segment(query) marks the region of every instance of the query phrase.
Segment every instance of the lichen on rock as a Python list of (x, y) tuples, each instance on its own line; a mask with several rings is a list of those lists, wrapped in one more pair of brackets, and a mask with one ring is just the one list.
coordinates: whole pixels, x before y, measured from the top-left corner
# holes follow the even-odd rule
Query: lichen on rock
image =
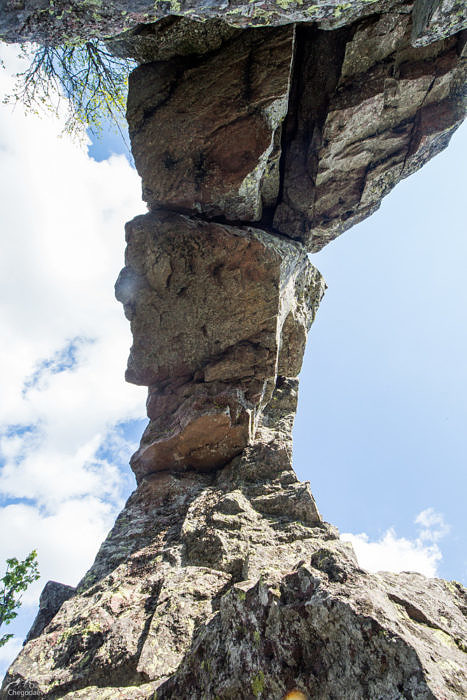
[(359, 567), (352, 549), (320, 515), (308, 483), (300, 483), (292, 468), (292, 428), (297, 405), (298, 381), (306, 339), (326, 286), (307, 256), (374, 211), (390, 188), (446, 146), (464, 111), (465, 49), (457, 0), (405, 3), (388, 0), (336, 2), (204, 3), (197, 1), (154, 3), (47, 3), (32, 0), (6, 3), (0, 26), (3, 37), (53, 42), (64, 36), (106, 35), (115, 53), (134, 57), (141, 64), (130, 77), (128, 116), (133, 152), (150, 212), (127, 223), (125, 264), (115, 289), (131, 325), (133, 340), (126, 376), (129, 381), (148, 386), (148, 426), (131, 462), (138, 484), (76, 590), (51, 582), (45, 587), (38, 619), (1, 687), (46, 698), (87, 698), (229, 700), (283, 700), (288, 697), (357, 700), (456, 700), (467, 695), (465, 664), (467, 595), (461, 585), (415, 574), (367, 573)]

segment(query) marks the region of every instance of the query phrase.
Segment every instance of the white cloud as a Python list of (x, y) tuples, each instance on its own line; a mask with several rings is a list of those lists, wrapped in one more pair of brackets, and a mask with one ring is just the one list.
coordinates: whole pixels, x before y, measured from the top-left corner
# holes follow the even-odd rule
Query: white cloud
[(438, 541), (450, 532), (450, 526), (446, 523), (442, 514), (438, 513), (432, 508), (427, 508), (418, 514), (414, 522), (418, 525), (423, 527), (419, 534), (419, 539), (422, 541), (433, 542), (433, 543)]
[(450, 526), (445, 522), (442, 514), (438, 513), (432, 508), (428, 508), (417, 515), (414, 521), (417, 525), (423, 527), (415, 539), (409, 539), (397, 536), (395, 529), (391, 527), (377, 541), (371, 541), (366, 533), (355, 534), (343, 533), (341, 537), (353, 545), (359, 564), (365, 569), (372, 572), (383, 571), (399, 572), (404, 571), (416, 571), (430, 577), (436, 576), (438, 565), (442, 558), (442, 554), (437, 542), (450, 531)]
[(0, 531), (9, 533), (8, 539), (0, 544), (0, 556), (2, 561), (13, 555), (22, 560), (34, 547), (38, 550), (41, 580), (31, 586), (22, 596), (23, 603), (32, 605), (37, 601), (41, 590), (47, 581), (53, 579), (75, 586), (93, 561), (98, 544), (104, 539), (114, 520), (115, 515), (113, 505), (91, 495), (78, 499), (63, 500), (53, 511), (46, 513), (36, 506), (23, 503), (11, 504), (0, 509)]
[[(0, 524), (0, 568), (6, 557), (23, 557), (36, 547), (42, 579), (24, 595), (25, 604), (33, 604), (48, 578), (75, 585), (88, 568), (130, 488), (130, 471), (123, 467), (133, 447), (125, 437), (120, 424), (145, 416), (145, 389), (124, 383), (124, 370), (131, 340), (129, 325), (113, 295), (113, 286), (124, 260), (124, 222), (145, 210), (140, 198), (140, 181), (123, 156), (114, 156), (99, 164), (88, 157), (86, 147), (62, 136), (63, 120), (50, 115), (39, 118), (0, 104), (0, 197), (2, 252), (0, 259), (0, 440)], [(17, 48), (3, 47), (1, 57), (18, 71)], [(13, 83), (5, 71), (0, 71), (0, 94), (10, 91)], [(14, 641), (7, 649), (17, 650)]]

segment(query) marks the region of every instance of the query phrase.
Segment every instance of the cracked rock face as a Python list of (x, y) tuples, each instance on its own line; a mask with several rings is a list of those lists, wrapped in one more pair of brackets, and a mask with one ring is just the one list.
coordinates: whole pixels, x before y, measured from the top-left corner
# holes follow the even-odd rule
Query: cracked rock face
[[(146, 477), (131, 496), (73, 597), (65, 602), (38, 639), (32, 639), (10, 669), (7, 681), (47, 698), (155, 698), (217, 698), (284, 698), (287, 692), (297, 688), (307, 698), (413, 698), (455, 700), (467, 691), (467, 679), (463, 674), (467, 596), (460, 584), (428, 579), (416, 573), (369, 575), (358, 567), (350, 545), (340, 542), (336, 529), (322, 521), (307, 485), (299, 482), (291, 468), (291, 430), (296, 404), (297, 381), (278, 386), (255, 442), (225, 468), (211, 474), (162, 472)], [(276, 428), (272, 439), (269, 424)]]
[(413, 173), (447, 145), (453, 132), (462, 121), (465, 111), (465, 36), (461, 34), (434, 43), (420, 50), (410, 47), (410, 16), (403, 4), (397, 12), (374, 17), (339, 32), (327, 33), (301, 26), (297, 33), (297, 64), (284, 137), (285, 147), (282, 195), (274, 215), (274, 227), (281, 232), (304, 242), (314, 253), (346, 230), (371, 214), (379, 207), (382, 199), (401, 179)]
[(136, 166), (142, 178), (143, 196), (151, 208), (159, 206), (197, 212), (210, 216), (223, 216), (230, 220), (258, 221), (261, 217), (263, 208), (272, 205), (277, 198), (279, 186), (280, 127), (287, 111), (291, 63), (293, 54), (294, 28), (288, 26), (283, 28), (242, 32), (226, 43), (221, 51), (216, 50), (203, 59), (178, 59), (144, 65), (132, 73), (127, 111), (132, 149)]
[[(9, 670), (0, 697), (8, 697), (9, 689), (45, 698), (243, 700), (341, 700), (456, 700), (467, 696), (466, 657), (467, 595), (461, 585), (408, 573), (371, 575), (359, 568), (351, 547), (321, 518), (308, 484), (299, 482), (292, 468), (292, 431), (304, 346), (326, 285), (307, 256), (374, 211), (388, 190), (446, 146), (463, 113), (464, 46), (457, 0), (431, 0), (409, 4), (390, 2), (229, 4), (169, 3), (106, 3), (68, 3), (59, 29), (55, 11), (65, 9), (58, 1), (50, 13), (40, 1), (6, 2), (0, 25), (3, 36), (52, 41), (58, 36), (105, 35), (116, 53), (135, 57), (142, 65), (131, 75), (128, 114), (133, 151), (150, 212), (127, 223), (125, 264), (115, 289), (131, 325), (133, 337), (126, 380), (148, 386), (148, 425), (131, 463), (138, 484), (77, 590), (49, 582), (41, 599), (41, 611), (23, 650)], [(168, 18), (154, 25), (147, 22), (174, 12), (211, 20), (202, 25), (186, 18)], [(247, 24), (287, 25), (243, 30)]]
[[(305, 698), (381, 698), (459, 700), (467, 691), (465, 668), (465, 621), (467, 592), (458, 584), (409, 573), (369, 575), (358, 567), (350, 546), (341, 542), (335, 529), (322, 522), (307, 486), (299, 483), (290, 467), (290, 442), (285, 433), (268, 444), (266, 432), (255, 447), (249, 448), (226, 468), (215, 473), (154, 474), (144, 480), (130, 498), (73, 598), (67, 600), (39, 638), (30, 641), (9, 671), (8, 682), (28, 681), (27, 688), (46, 698), (155, 698), (202, 698), (283, 699), (290, 690), (299, 690)], [(282, 419), (290, 418), (290, 391), (277, 398), (282, 405)]]
[[(460, 636), (466, 628), (458, 625), (460, 609), (465, 605), (465, 591), (440, 580), (426, 581), (421, 575), (404, 573), (397, 576), (389, 574), (369, 575), (359, 570), (352, 560), (329, 543), (312, 555), (312, 564), (302, 564), (286, 575), (272, 580), (235, 586), (221, 599), (219, 612), (199, 634), (190, 653), (179, 666), (176, 673), (158, 690), (158, 698), (176, 698), (184, 695), (198, 697), (197, 689), (202, 687), (206, 697), (243, 698), (286, 698), (289, 691), (300, 691), (299, 697), (326, 699), (333, 697), (354, 700), (365, 698), (413, 698), (454, 700), (465, 696), (465, 654)], [(443, 623), (438, 623), (440, 608), (443, 612)], [(433, 608), (433, 598), (438, 602), (438, 609)]]
[(252, 441), (264, 410), (271, 399), (278, 377), (296, 377), (300, 371), (307, 333), (324, 290), (324, 281), (296, 244), (256, 229), (244, 229), (201, 221), (174, 213), (159, 212), (136, 218), (127, 225), (126, 265), (116, 285), (117, 294), (131, 323), (134, 340), (126, 376), (129, 381), (149, 386), (148, 413), (151, 420), (131, 464), (139, 481), (147, 473), (168, 469), (208, 471), (224, 465)]
[[(251, 386), (247, 396), (252, 397), (263, 391), (264, 381), (274, 374), (279, 362), (284, 376), (296, 376), (300, 370), (306, 335), (313, 319), (323, 292), (323, 280), (300, 247), (290, 241), (253, 228), (239, 228), (195, 219), (169, 212), (157, 212), (135, 219), (127, 225), (126, 265), (117, 282), (116, 291), (130, 321), (134, 340), (127, 369), (127, 379), (135, 383), (147, 385), (193, 376), (197, 371), (205, 382), (243, 380)], [(285, 323), (286, 338), (280, 337)]]
[(153, 209), (159, 206), (200, 213), (209, 218), (222, 216), (230, 220), (247, 220), (302, 242), (314, 253), (356, 223), (375, 212), (384, 196), (400, 181), (446, 147), (465, 114), (465, 32), (416, 48), (411, 45), (412, 19), (409, 5), (400, 2), (390, 13), (375, 15), (333, 32), (318, 30), (314, 25), (256, 30), (231, 35), (213, 50), (205, 39), (206, 53), (199, 57), (200, 46), (193, 39), (190, 56), (160, 61), (173, 34), (175, 45), (179, 43), (178, 23), (161, 28), (162, 49), (146, 47), (146, 52), (138, 58), (146, 62), (131, 75), (127, 115), (135, 162), (143, 182), (143, 197)]

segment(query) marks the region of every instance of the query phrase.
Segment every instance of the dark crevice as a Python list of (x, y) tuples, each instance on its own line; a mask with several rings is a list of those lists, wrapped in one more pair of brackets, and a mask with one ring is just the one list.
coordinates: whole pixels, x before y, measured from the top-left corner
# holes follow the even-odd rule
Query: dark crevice
[(287, 112), (282, 125), (279, 166), (279, 189), (277, 199), (274, 207), (271, 207), (272, 213), (272, 221), (273, 221), (276, 208), (278, 204), (283, 199), (285, 160), (285, 154), (287, 145), (290, 141), (290, 137), (286, 138), (290, 131), (296, 132), (297, 126), (297, 117), (296, 113), (297, 95), (296, 65), (301, 59), (303, 44), (299, 39), (301, 26), (297, 25), (295, 29), (294, 50), (291, 65), (289, 94)]
[[(312, 209), (314, 197), (313, 193), (318, 166), (317, 152), (321, 145), (322, 134), (331, 98), (336, 91), (340, 76), (347, 43), (355, 30), (355, 26), (328, 32), (304, 25), (298, 25), (296, 31), (296, 41), (288, 112), (283, 126), (280, 165), (280, 186), (277, 207), (285, 204), (294, 208), (294, 203), (287, 188), (287, 173), (292, 164), (295, 172), (299, 172), (301, 179), (308, 181), (307, 192), (308, 210)], [(280, 231), (280, 218), (276, 225)]]
[(200, 213), (187, 208), (174, 206), (165, 206), (159, 204), (150, 206), (149, 213), (156, 215), (159, 212), (164, 213), (164, 212), (177, 214), (188, 217), (193, 220), (207, 224), (218, 224), (235, 228), (244, 229), (251, 228), (260, 230), (286, 241), (293, 241), (297, 243), (293, 238), (273, 227), (273, 219), (276, 208), (272, 207), (265, 208), (261, 220), (254, 221), (235, 219), (229, 219), (225, 216), (221, 215), (209, 216), (206, 212)]
[(409, 618), (415, 622), (426, 625), (434, 629), (438, 629), (443, 631), (439, 626), (428, 619), (424, 613), (410, 602), (392, 593), (388, 593), (388, 596), (391, 601), (396, 604), (402, 606), (405, 610)]
[[(327, 32), (302, 24), (297, 24), (293, 55), (292, 59), (288, 111), (282, 126), (278, 195), (275, 203), (264, 207), (261, 218), (256, 221), (233, 220), (221, 215), (213, 215), (196, 213), (189, 209), (157, 203), (152, 205), (153, 210), (159, 209), (177, 212), (199, 220), (237, 227), (249, 227), (258, 228), (276, 236), (281, 235), (291, 241), (298, 237), (284, 231), (275, 219), (278, 206), (283, 203), (293, 206), (287, 190), (287, 173), (293, 161), (295, 169), (299, 168), (302, 178), (309, 183), (307, 187), (311, 209), (318, 162), (317, 157), (313, 157), (321, 145), (321, 137), (331, 96), (335, 93), (339, 79), (347, 42), (355, 30), (355, 26)], [(177, 68), (178, 77), (186, 70), (226, 49), (231, 44), (239, 40), (237, 33), (215, 50), (201, 56), (191, 56), (181, 61)], [(249, 101), (251, 89), (250, 80), (253, 56), (251, 51), (245, 67), (243, 100)], [(196, 185), (198, 190), (205, 177), (205, 165), (202, 153), (196, 163)], [(252, 30), (260, 37), (263, 32), (276, 32), (281, 30), (263, 28)], [(167, 163), (169, 167), (174, 163), (169, 153)], [(140, 126), (150, 114), (145, 112)], [(174, 89), (178, 79), (169, 88)], [(150, 111), (159, 109), (160, 105)]]
[[(278, 196), (275, 204), (264, 207), (261, 218), (256, 221), (234, 220), (222, 215), (211, 216), (207, 213), (197, 213), (187, 208), (173, 206), (167, 206), (162, 203), (152, 205), (151, 211), (172, 211), (206, 223), (213, 223), (241, 228), (250, 227), (260, 229), (272, 235), (281, 237), (287, 240), (295, 240), (296, 236), (285, 233), (275, 221), (277, 207), (281, 204), (294, 205), (289, 199), (286, 180), (289, 163), (294, 163), (294, 169), (300, 168), (303, 178), (309, 182), (308, 200), (312, 207), (313, 193), (318, 166), (317, 152), (321, 144), (322, 131), (326, 118), (330, 100), (335, 91), (339, 80), (347, 42), (355, 30), (355, 27), (326, 32), (304, 25), (297, 25), (295, 43), (291, 71), (291, 84), (289, 98), (288, 111), (283, 123), (281, 138), (281, 153), (279, 161), (279, 185)], [(196, 171), (198, 189), (204, 176), (204, 162), (201, 154)], [(237, 36), (228, 41), (210, 55), (225, 49), (226, 45), (236, 40)], [(248, 62), (245, 71), (249, 73), (252, 65)], [(247, 93), (249, 84), (247, 74), (245, 80)], [(197, 60), (190, 60), (190, 64), (195, 65)], [(206, 54), (198, 59), (206, 59)]]
[(136, 658), (139, 659), (144, 645), (149, 634), (149, 632), (156, 608), (158, 604), (163, 582), (161, 578), (152, 586), (150, 594), (145, 602), (144, 609), (147, 616), (145, 623), (137, 644)]
[(167, 474), (173, 477), (177, 477), (182, 478), (188, 474), (196, 474), (202, 477), (213, 475), (222, 470), (227, 466), (243, 452), (245, 448), (242, 448), (239, 452), (232, 457), (227, 458), (226, 461), (212, 468), (204, 470), (199, 469), (189, 466), (181, 467), (175, 471), (173, 467), (170, 467), (162, 469), (158, 469), (145, 473), (141, 477), (137, 482), (138, 488), (144, 481), (157, 475), (162, 475)]

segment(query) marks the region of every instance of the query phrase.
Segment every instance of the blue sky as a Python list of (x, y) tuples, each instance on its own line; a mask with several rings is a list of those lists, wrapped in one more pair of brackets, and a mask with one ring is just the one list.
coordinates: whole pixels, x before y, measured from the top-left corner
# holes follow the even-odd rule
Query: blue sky
[(465, 272), (467, 259), (467, 228), (465, 218), (465, 165), (467, 150), (467, 124), (454, 134), (449, 148), (426, 165), (421, 171), (399, 184), (385, 200), (377, 213), (339, 238), (311, 259), (327, 280), (328, 288), (309, 338), (301, 379), (299, 408), (295, 428), (295, 466), (300, 477), (309, 479), (323, 516), (345, 532), (366, 533), (372, 540), (379, 539), (392, 526), (400, 537), (416, 538), (421, 528), (413, 522), (418, 513), (430, 508), (443, 515), (451, 531), (438, 541), (442, 556), (438, 569), (440, 576), (467, 582), (466, 510), (467, 476), (467, 280)]
[[(22, 557), (37, 547), (42, 580), (26, 593), (20, 617), (10, 628), (18, 637), (0, 651), (0, 675), (16, 653), (34, 615), (40, 590), (49, 578), (75, 585), (88, 567), (135, 482), (127, 463), (145, 426), (145, 389), (125, 384), (123, 377), (130, 339), (129, 325), (113, 295), (113, 284), (123, 263), (124, 221), (144, 211), (138, 177), (124, 156), (121, 138), (108, 132), (104, 141), (82, 146), (60, 136), (63, 118), (25, 116), (0, 105), (0, 202), (2, 213), (2, 256), (0, 260), (0, 320), (4, 341), (0, 350), (0, 563), (8, 556)], [(380, 211), (311, 258), (324, 275), (329, 287), (310, 335), (301, 379), (300, 400), (295, 429), (295, 466), (300, 477), (309, 480), (322, 514), (353, 541), (363, 565), (369, 568), (415, 569), (466, 582), (467, 570), (465, 539), (467, 354), (465, 261), (467, 244), (462, 210), (467, 131), (465, 127), (454, 136), (451, 147), (386, 197)], [(0, 89), (8, 91), (8, 80), (1, 74)], [(13, 52), (5, 56), (15, 64)]]

